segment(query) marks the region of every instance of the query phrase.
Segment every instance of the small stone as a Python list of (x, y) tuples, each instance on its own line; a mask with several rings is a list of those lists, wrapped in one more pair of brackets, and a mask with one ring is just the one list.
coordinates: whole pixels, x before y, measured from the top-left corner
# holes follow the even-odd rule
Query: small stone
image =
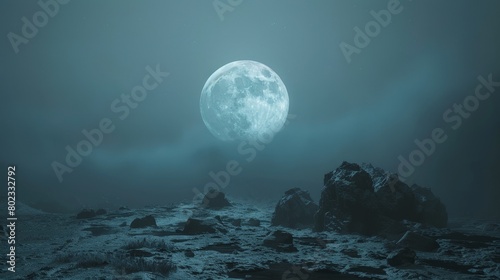
[(240, 227), (241, 225), (241, 219), (235, 219), (231, 221), (231, 224), (236, 227)]
[(260, 220), (254, 218), (250, 218), (247, 223), (247, 225), (255, 227), (259, 227), (261, 223)]
[(271, 233), (264, 239), (263, 244), (264, 246), (272, 248), (280, 252), (296, 252), (297, 250), (294, 246), (293, 242), (293, 238), (292, 234), (289, 233), (281, 230), (278, 230)]
[(191, 258), (195, 256), (194, 252), (191, 250), (186, 250), (184, 253), (186, 257), (187, 257)]
[(224, 193), (213, 189), (211, 189), (204, 197), (202, 203), (203, 207), (216, 210), (221, 209), (225, 207), (232, 206), (226, 198)]
[(227, 230), (221, 227), (223, 226), (218, 220), (213, 218), (211, 219), (206, 219), (200, 220), (202, 219), (189, 218), (186, 222), (182, 231), (183, 234), (192, 235), (196, 235), (208, 233), (214, 233), (218, 232), (227, 233)]
[(130, 225), (130, 228), (143, 228), (151, 226), (157, 226), (155, 218), (151, 215), (149, 215), (142, 218), (138, 218), (134, 219)]

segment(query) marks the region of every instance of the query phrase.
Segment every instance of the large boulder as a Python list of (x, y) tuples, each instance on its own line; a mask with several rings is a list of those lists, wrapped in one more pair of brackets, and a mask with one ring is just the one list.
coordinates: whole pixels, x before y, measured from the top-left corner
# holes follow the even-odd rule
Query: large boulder
[(314, 203), (307, 191), (302, 190), (299, 188), (293, 188), (285, 192), (285, 195), (280, 200), (276, 206), (272, 218), (271, 224), (274, 226), (281, 226), (293, 228), (302, 228), (310, 226), (313, 224), (313, 219), (315, 214), (318, 210), (318, 205)]
[(346, 232), (356, 232), (368, 234), (372, 234), (376, 232), (377, 228), (377, 218), (379, 210), (378, 202), (373, 189), (373, 182), (369, 174), (357, 164), (344, 162), (341, 166), (334, 171), (325, 175), (325, 185), (322, 190), (321, 197), (319, 204), (319, 209), (315, 215), (315, 229), (319, 231), (326, 230), (336, 230)]
[(415, 220), (416, 216), (416, 202), (415, 195), (410, 187), (398, 178), (397, 174), (391, 174), (380, 168), (374, 167), (370, 164), (361, 164), (362, 168), (369, 173), (372, 179), (374, 192), (379, 204), (379, 210), (386, 216), (398, 220), (408, 219), (411, 220)]
[(392, 174), (368, 164), (359, 165), (354, 163), (343, 162), (336, 170), (326, 174), (319, 204), (319, 208), (314, 217), (314, 227), (316, 231), (331, 230), (343, 232), (355, 232), (369, 235), (396, 236), (402, 233), (402, 220), (407, 220), (432, 226), (441, 227), (446, 226), (447, 220), (447, 214), (445, 206), (433, 194), (429, 189), (415, 185), (411, 187), (399, 180), (397, 174)]

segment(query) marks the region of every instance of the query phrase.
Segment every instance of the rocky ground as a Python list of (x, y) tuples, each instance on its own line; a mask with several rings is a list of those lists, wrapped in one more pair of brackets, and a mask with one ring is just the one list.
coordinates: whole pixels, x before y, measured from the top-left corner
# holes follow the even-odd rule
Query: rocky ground
[[(51, 214), (41, 212), (21, 203), (17, 202), (16, 241), (16, 273), (8, 271), (6, 262), (0, 274), (0, 279), (269, 279), (296, 280), (335, 279), (500, 279), (500, 221), (457, 220), (449, 218), (445, 207), (429, 188), (406, 185), (391, 174), (367, 164), (359, 165), (344, 162), (339, 168), (325, 175), (325, 183), (318, 205), (313, 201), (307, 192), (297, 188), (290, 189), (280, 198), (268, 203), (232, 199), (219, 192), (209, 192), (198, 205), (192, 203), (130, 209), (123, 207), (116, 209), (85, 210), (73, 215)], [(7, 252), (7, 228), (2, 225), (1, 247)]]
[[(428, 236), (437, 242), (438, 248), (428, 247), (426, 242), (414, 242), (415, 262), (400, 266), (393, 266), (388, 263), (388, 257), (402, 248), (396, 241), (374, 236), (367, 236), (329, 232), (314, 232), (310, 229), (294, 229), (272, 226), (270, 222), (275, 205), (241, 201), (232, 203), (232, 207), (216, 210), (201, 210), (193, 205), (183, 204), (173, 206), (115, 210), (87, 219), (76, 219), (75, 215), (58, 215), (29, 211), (19, 217), (16, 272), (8, 272), (4, 269), (0, 275), (0, 279), (290, 279), (496, 279), (500, 279), (500, 226), (498, 222), (484, 221), (449, 221), (450, 228), (438, 229), (415, 224), (412, 232)], [(135, 218), (153, 215), (157, 226), (142, 228), (129, 228)], [(186, 221), (194, 214), (206, 227), (196, 226), (186, 231)], [(291, 234), (293, 240), (274, 238), (277, 231)]]

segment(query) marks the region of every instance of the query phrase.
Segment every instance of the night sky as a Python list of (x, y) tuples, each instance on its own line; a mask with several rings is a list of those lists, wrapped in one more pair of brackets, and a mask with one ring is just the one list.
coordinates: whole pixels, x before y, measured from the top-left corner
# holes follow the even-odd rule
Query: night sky
[[(414, 140), (425, 140), (441, 130), (440, 142), (405, 181), (429, 187), (443, 200), (452, 216), (487, 218), (500, 216), (500, 185), (500, 133), (499, 129), (500, 81), (500, 1), (358, 1), (251, 0), (188, 1), (62, 1), (0, 1), (1, 34), (0, 87), (2, 98), (0, 102), (0, 162), (4, 168), (11, 164), (17, 165), (17, 199), (49, 211), (75, 211), (84, 207), (138, 206), (193, 201), (195, 187), (202, 192), (206, 184), (214, 181), (209, 174), (225, 170), (228, 162), (237, 162), (242, 172), (232, 177), (223, 191), (236, 198), (277, 201), (286, 189), (297, 187), (309, 190), (317, 202), (323, 183), (323, 175), (339, 166), (342, 161), (367, 162), (397, 173), (401, 156), (407, 160), (417, 146)], [(287, 87), (290, 101), (288, 123), (269, 143), (222, 142), (214, 137), (205, 126), (200, 115), (200, 96), (204, 83), (215, 70), (229, 62), (248, 59), (265, 63), (279, 75)], [(99, 128), (103, 121), (109, 132), (103, 134), (102, 141), (60, 180), (54, 170), (54, 161), (66, 166), (67, 145), (73, 149), (87, 137), (81, 132)], [(156, 71), (158, 75), (149, 80), (156, 85), (142, 100), (118, 112), (118, 107), (126, 104), (121, 98), (143, 83), (144, 77)], [(392, 10), (391, 19), (385, 26), (370, 24), (381, 10)], [(366, 25), (373, 36), (363, 42), (356, 28), (366, 33)], [(454, 103), (473, 110), (460, 113)], [(37, 31), (23, 26), (38, 23)], [(482, 101), (475, 96), (479, 84)], [(351, 54), (344, 56), (347, 44)]]

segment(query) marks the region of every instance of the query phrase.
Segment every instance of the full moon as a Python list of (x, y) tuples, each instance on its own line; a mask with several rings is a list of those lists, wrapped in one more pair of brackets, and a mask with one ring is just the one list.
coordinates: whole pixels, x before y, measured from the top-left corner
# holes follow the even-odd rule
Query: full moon
[(261, 63), (248, 60), (242, 60), (229, 63), (221, 67), (210, 76), (203, 87), (200, 100), (200, 107), (201, 115), (206, 126), (213, 135), (223, 141), (242, 140), (254, 140), (271, 138), (283, 127), (288, 113), (289, 101), (287, 90), (280, 77), (269, 67)]

